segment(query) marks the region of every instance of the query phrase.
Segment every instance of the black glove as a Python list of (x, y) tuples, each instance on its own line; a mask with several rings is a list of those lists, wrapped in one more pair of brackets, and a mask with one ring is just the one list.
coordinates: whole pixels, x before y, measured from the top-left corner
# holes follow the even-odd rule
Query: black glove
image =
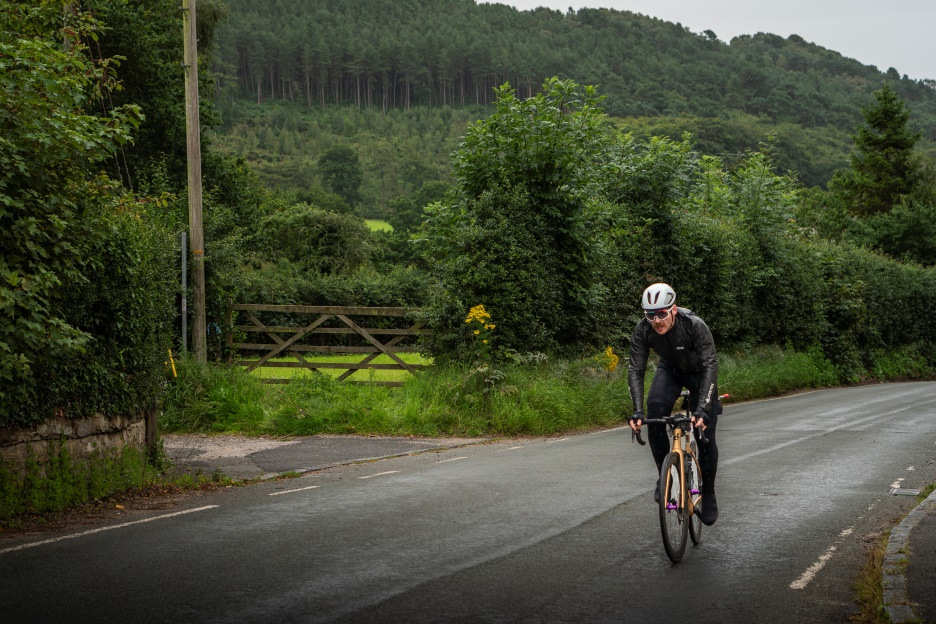
[(697, 420), (701, 419), (704, 425), (707, 426), (710, 424), (710, 419), (708, 413), (704, 409), (700, 408), (693, 413), (693, 418)]
[(628, 420), (631, 422), (641, 421), (641, 423), (644, 419), (644, 415), (642, 411), (638, 410), (634, 412), (634, 413)]

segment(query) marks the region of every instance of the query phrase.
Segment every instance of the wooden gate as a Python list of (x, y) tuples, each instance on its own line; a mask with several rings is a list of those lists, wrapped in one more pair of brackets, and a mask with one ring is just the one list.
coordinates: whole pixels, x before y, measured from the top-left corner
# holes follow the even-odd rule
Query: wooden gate
[[(360, 370), (402, 370), (411, 373), (425, 365), (405, 363), (397, 354), (419, 352), (412, 344), (402, 344), (408, 339), (432, 333), (419, 322), (405, 321), (418, 313), (419, 309), (396, 307), (365, 307), (235, 304), (229, 300), (227, 314), (229, 362), (244, 367), (248, 373), (259, 368), (300, 368), (320, 373), (320, 369), (345, 369), (337, 380), (344, 381)], [(353, 363), (324, 361), (320, 359), (308, 360), (306, 354), (365, 354), (361, 360)], [(367, 319), (400, 317), (394, 328), (364, 327), (351, 317), (363, 317)], [(375, 381), (351, 380), (357, 383), (373, 383), (377, 385), (400, 386), (402, 381)], [(292, 318), (307, 317), (297, 325), (276, 324)], [(233, 325), (235, 313), (249, 322), (249, 325)], [(371, 363), (382, 354), (388, 355), (392, 363)], [(290, 380), (283, 378), (263, 378), (265, 383), (284, 383)], [(246, 342), (234, 342), (234, 332), (247, 334)], [(272, 325), (262, 320), (264, 316), (274, 315), (275, 321)], [(239, 359), (251, 354), (260, 354), (258, 359)], [(295, 359), (289, 361), (275, 360), (287, 356)], [(391, 337), (383, 343), (378, 337)]]

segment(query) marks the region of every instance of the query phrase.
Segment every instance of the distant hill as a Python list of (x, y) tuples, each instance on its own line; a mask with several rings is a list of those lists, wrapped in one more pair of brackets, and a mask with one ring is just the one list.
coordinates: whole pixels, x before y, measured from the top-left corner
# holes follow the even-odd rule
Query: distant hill
[[(226, 110), (224, 133), (241, 123), (236, 111), (248, 110), (233, 100), (250, 101), (261, 107), (284, 103), (311, 111), (338, 106), (379, 112), (448, 107), (470, 111), (476, 117), (486, 113), (494, 87), (509, 81), (521, 97), (538, 91), (545, 78), (556, 76), (598, 86), (607, 112), (638, 131), (680, 135), (685, 129), (694, 133), (705, 151), (732, 154), (754, 146), (770, 132), (778, 135), (781, 162), (808, 184), (822, 184), (836, 167), (844, 166), (852, 131), (875, 90), (887, 81), (907, 103), (913, 127), (923, 133), (923, 149), (932, 153), (936, 138), (936, 92), (933, 85), (875, 69), (794, 36), (787, 38), (761, 33), (722, 42), (710, 31), (697, 35), (681, 25), (625, 11), (601, 9), (519, 11), (503, 4), (477, 4), (472, 0), (229, 0), (229, 18), (217, 32), (216, 72), (221, 75), (222, 110)], [(279, 153), (273, 144), (261, 148), (267, 155)]]

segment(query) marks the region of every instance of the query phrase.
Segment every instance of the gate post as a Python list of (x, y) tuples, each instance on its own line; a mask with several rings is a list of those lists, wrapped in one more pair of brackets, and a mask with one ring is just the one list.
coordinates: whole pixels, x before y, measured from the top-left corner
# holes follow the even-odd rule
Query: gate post
[(157, 423), (158, 407), (154, 406), (148, 410), (145, 416), (145, 443), (148, 455), (151, 460), (156, 457), (157, 449)]
[(229, 297), (227, 300), (227, 307), (225, 319), (227, 339), (226, 341), (227, 345), (227, 350), (226, 361), (230, 365), (233, 360), (233, 312), (232, 308), (233, 304), (233, 300)]

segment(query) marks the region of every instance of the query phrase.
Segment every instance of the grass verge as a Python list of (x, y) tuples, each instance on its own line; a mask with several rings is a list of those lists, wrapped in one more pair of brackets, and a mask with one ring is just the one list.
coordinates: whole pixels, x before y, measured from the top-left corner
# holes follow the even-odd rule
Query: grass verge
[(852, 588), (856, 593), (855, 599), (860, 609), (860, 614), (852, 617), (851, 621), (869, 624), (889, 624), (890, 619), (886, 611), (883, 607), (883, 591), (881, 567), (887, 543), (888, 536), (885, 532), (868, 544), (864, 563), (856, 579), (852, 584)]
[(202, 474), (175, 473), (161, 446), (153, 459), (135, 448), (124, 448), (120, 453), (94, 453), (84, 460), (73, 460), (64, 444), (51, 443), (49, 461), (39, 462), (34, 456), (27, 457), (23, 472), (13, 471), (0, 464), (0, 529), (21, 527), (25, 524), (34, 525), (53, 520), (63, 511), (89, 505), (93, 507), (107, 500), (120, 507), (119, 501), (134, 497), (144, 497), (200, 488), (233, 484), (232, 480), (219, 472), (209, 476)]
[(929, 497), (929, 495), (936, 491), (936, 483), (931, 483), (924, 487), (921, 491), (917, 498), (917, 504), (921, 503)]
[[(548, 435), (621, 423), (633, 412), (624, 367), (610, 369), (600, 355), (576, 360), (552, 358), (533, 353), (510, 362), (463, 365), (434, 365), (407, 378), (402, 388), (338, 383), (332, 376), (311, 373), (297, 376), (287, 385), (262, 384), (255, 374), (247, 375), (242, 369), (187, 360), (179, 362), (179, 377), (172, 382), (160, 424), (162, 431), (235, 433), (280, 436), (343, 433), (430, 436)], [(772, 396), (793, 390), (834, 385), (837, 381), (834, 368), (817, 353), (800, 353), (781, 348), (761, 349), (744, 353), (720, 355), (719, 389), (736, 401)], [(652, 377), (652, 371), (647, 371), (646, 384)]]

